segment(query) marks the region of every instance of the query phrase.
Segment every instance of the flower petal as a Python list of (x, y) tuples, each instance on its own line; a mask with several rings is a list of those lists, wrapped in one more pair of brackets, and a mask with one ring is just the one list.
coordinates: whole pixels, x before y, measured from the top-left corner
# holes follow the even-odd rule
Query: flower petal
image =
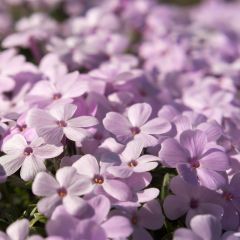
[(198, 130), (193, 131), (191, 130), (186, 130), (188, 131), (184, 131), (180, 136), (180, 144), (189, 151), (191, 157), (193, 158), (201, 156), (207, 143), (207, 136), (202, 131)]
[(46, 197), (40, 200), (37, 205), (38, 209), (38, 211), (48, 217), (51, 216), (52, 213), (58, 204), (59, 205), (61, 202), (61, 200), (59, 196), (57, 195), (59, 194), (56, 194), (52, 195), (48, 197)]
[(76, 175), (77, 172), (76, 169), (70, 166), (71, 167), (64, 167), (59, 169), (56, 174), (56, 178), (59, 183), (61, 187), (63, 187), (67, 188), (73, 184), (77, 178)]
[(148, 202), (158, 197), (158, 196), (160, 192), (157, 188), (148, 188), (141, 191), (139, 191), (135, 194), (137, 194), (137, 198), (139, 203), (143, 203)]
[(79, 116), (81, 117), (74, 118), (67, 121), (68, 126), (76, 128), (86, 128), (94, 126), (98, 124), (98, 120), (94, 117), (90, 116)]
[(112, 217), (111, 217), (105, 222), (101, 225), (105, 231), (107, 235), (108, 238), (124, 238), (130, 236), (131, 232), (132, 234), (133, 229), (130, 222), (126, 217), (120, 216), (114, 216)]
[(56, 120), (52, 115), (45, 111), (41, 109), (33, 109), (29, 111), (26, 117), (26, 122), (29, 127), (36, 128), (40, 128), (44, 126), (53, 128), (57, 126), (56, 121)]
[(81, 175), (85, 175), (91, 178), (93, 178), (95, 174), (99, 174), (99, 166), (96, 158), (93, 156), (89, 154), (87, 154), (82, 157), (72, 165), (73, 167), (77, 169), (77, 172)]
[(138, 159), (141, 154), (142, 150), (143, 150), (144, 146), (142, 142), (137, 140), (132, 140), (134, 141), (129, 142), (126, 146), (124, 150), (121, 155), (123, 156), (123, 160), (125, 161), (129, 161)]
[(139, 162), (139, 164), (135, 167), (133, 169), (134, 172), (145, 172), (150, 171), (154, 169), (158, 166), (158, 163), (156, 162), (147, 162), (143, 163)]
[(63, 199), (63, 204), (68, 213), (72, 215), (77, 217), (81, 217), (87, 210), (89, 206), (87, 202), (83, 199), (79, 197), (75, 197), (67, 195)]
[(9, 226), (6, 231), (8, 235), (11, 239), (12, 240), (25, 240), (27, 238), (29, 231), (29, 221), (26, 219), (20, 219), (22, 220), (18, 220)]
[(213, 121), (209, 122), (205, 122), (199, 125), (198, 128), (199, 129), (203, 131), (204, 131), (207, 136), (207, 138), (209, 142), (211, 141), (215, 141), (219, 139), (223, 132), (222, 128), (216, 121)]
[[(71, 228), (73, 233), (70, 232), (71, 240), (73, 235), (74, 237), (74, 239), (94, 240), (96, 239), (101, 240), (105, 240), (107, 239), (106, 234), (103, 228), (99, 225), (92, 221), (87, 220), (83, 219), (85, 220), (81, 220), (75, 228)], [(68, 239), (69, 239), (69, 238), (65, 238)]]
[(226, 180), (224, 176), (219, 173), (215, 171), (209, 169), (199, 168), (197, 170), (197, 174), (199, 178), (201, 185), (202, 185), (210, 189), (215, 190), (222, 186), (223, 186), (226, 184)]
[(42, 127), (36, 128), (36, 130), (37, 134), (44, 139), (46, 143), (52, 144), (56, 145), (60, 143), (63, 137), (64, 133), (63, 134), (63, 129), (59, 127), (45, 127), (45, 125), (40, 126)]
[(110, 131), (112, 133), (116, 136), (118, 140), (122, 142), (126, 142), (131, 139), (133, 138), (130, 128), (132, 127), (128, 121), (125, 117), (118, 113), (112, 112), (108, 113), (107, 113), (106, 117), (103, 120), (103, 124), (106, 130)]
[(223, 208), (219, 205), (213, 203), (203, 202), (199, 204), (199, 210), (198, 214), (209, 214), (214, 216), (218, 219), (220, 220), (222, 217), (224, 213), (224, 212)]
[(217, 150), (212, 149), (208, 151), (204, 154), (204, 155), (200, 160), (201, 167), (217, 171), (226, 171), (229, 167), (229, 160), (227, 156), (224, 152)]
[(174, 123), (176, 127), (178, 134), (180, 134), (186, 130), (188, 130), (192, 129), (192, 125), (189, 118), (188, 117), (183, 115), (181, 115), (177, 116), (174, 120)]
[(171, 130), (171, 125), (169, 121), (168, 121), (163, 118), (155, 118), (149, 121), (141, 127), (141, 131), (147, 134), (154, 134), (154, 135), (158, 134), (162, 134), (167, 132)]
[(174, 235), (173, 240), (203, 240), (202, 238), (197, 235), (192, 231), (188, 229), (182, 228), (177, 229), (174, 233)]
[(172, 121), (175, 117), (179, 115), (180, 112), (173, 106), (171, 105), (167, 105), (167, 104), (165, 105), (159, 110), (158, 115), (160, 117), (162, 117), (170, 121)]
[(152, 112), (152, 109), (150, 105), (146, 103), (139, 103), (132, 105), (128, 110), (128, 117), (132, 125), (132, 126), (137, 127), (141, 127), (149, 118)]
[(177, 177), (173, 177), (170, 183), (170, 188), (172, 192), (176, 195), (183, 197), (181, 198), (189, 199), (192, 193), (195, 194), (194, 188), (195, 190), (197, 186), (189, 184), (185, 181), (184, 180), (181, 176), (175, 176)]
[(139, 211), (140, 224), (146, 228), (148, 229), (155, 230), (161, 228), (164, 222), (164, 218), (161, 207), (158, 201), (158, 200), (155, 199), (146, 203), (145, 203)]
[(7, 176), (9, 176), (16, 172), (22, 165), (24, 161), (24, 157), (21, 157), (13, 155), (7, 155), (0, 157), (0, 163), (4, 170)]
[(140, 156), (137, 160), (140, 162), (138, 163), (145, 163), (152, 162), (156, 162), (160, 160), (159, 157), (152, 155), (145, 154), (145, 155)]
[(107, 216), (111, 208), (111, 204), (109, 199), (103, 195), (99, 195), (94, 197), (89, 200), (88, 201), (88, 202), (92, 207), (95, 211), (95, 215), (90, 219), (93, 220), (97, 223), (99, 223), (99, 224), (103, 222)]
[(130, 189), (126, 184), (121, 181), (112, 179), (108, 179), (103, 183), (103, 187), (106, 192), (113, 197), (119, 200), (124, 201), (131, 200), (132, 198), (132, 193)]
[(46, 144), (41, 146), (40, 146), (34, 149), (34, 155), (37, 157), (45, 159), (53, 158), (59, 156), (63, 151), (63, 147), (61, 146), (57, 146)]
[(59, 79), (56, 84), (56, 88), (60, 90), (63, 93), (65, 98), (73, 98), (81, 96), (85, 91), (85, 87), (84, 89), (82, 85), (83, 85), (82, 80), (81, 82), (79, 78), (80, 76), (78, 72), (79, 71), (76, 71), (68, 74), (66, 74)]
[(73, 141), (81, 141), (89, 135), (89, 133), (86, 129), (80, 128), (70, 127), (66, 127), (62, 129), (64, 130), (63, 131), (67, 138)]
[(168, 138), (170, 139), (166, 139), (161, 145), (161, 149), (159, 152), (159, 156), (162, 162), (163, 160), (168, 166), (172, 167), (176, 167), (178, 165), (176, 164), (185, 163), (187, 160), (187, 154), (178, 142), (174, 139)]
[(20, 173), (21, 178), (26, 181), (31, 180), (35, 177), (38, 172), (45, 171), (46, 169), (43, 159), (36, 158), (34, 155), (29, 155), (31, 156), (26, 157), (23, 162)]
[(166, 197), (163, 204), (163, 208), (166, 215), (168, 219), (173, 220), (175, 220), (179, 218), (185, 214), (187, 214), (186, 213), (190, 207), (188, 203), (188, 201), (185, 201), (187, 200), (178, 196), (170, 195)]
[(53, 176), (45, 172), (42, 172), (38, 173), (33, 182), (32, 186), (32, 190), (35, 195), (40, 196), (48, 196), (52, 195), (56, 193), (56, 191), (60, 186)]
[(134, 230), (133, 235), (132, 235), (134, 240), (151, 240), (153, 239), (151, 235), (148, 231), (141, 227), (136, 227)]
[[(90, 192), (92, 189), (92, 182), (88, 177), (84, 176), (76, 175), (75, 180), (68, 188), (68, 190), (69, 194), (79, 196), (81, 196), (85, 194)], [(74, 177), (73, 175), (72, 177)]]
[(77, 226), (79, 220), (78, 220), (69, 214), (68, 213), (63, 206), (58, 206), (55, 210), (51, 217), (47, 223), (46, 225), (46, 229), (48, 236), (55, 236), (61, 238), (59, 239), (53, 239), (56, 240), (60, 240), (67, 239), (71, 238), (72, 234), (72, 233)]
[(133, 173), (127, 180), (127, 185), (135, 192), (141, 191), (142, 190), (151, 183), (152, 177), (150, 173), (149, 172), (145, 172), (143, 173)]
[(159, 142), (158, 138), (151, 135), (147, 134), (143, 132), (141, 133), (140, 131), (140, 133), (134, 136), (134, 139), (141, 141), (143, 143), (144, 147), (149, 147), (156, 146)]
[(10, 155), (19, 155), (23, 154), (24, 149), (28, 146), (28, 145), (25, 138), (21, 135), (19, 134), (15, 134), (3, 144), (2, 149), (3, 152)]
[(199, 215), (197, 216), (196, 216), (191, 220), (190, 225), (193, 231), (199, 236), (201, 236), (202, 239), (207, 239), (211, 240), (215, 239), (219, 239), (221, 235), (221, 225), (218, 219), (215, 217), (211, 215)]
[(52, 116), (56, 119), (60, 121), (63, 120), (63, 121), (67, 121), (73, 116), (77, 109), (77, 107), (76, 105), (67, 103), (68, 104), (61, 103), (59, 104), (55, 104), (49, 111)]
[(119, 165), (121, 166), (111, 166), (107, 168), (107, 171), (114, 176), (120, 178), (126, 178), (130, 177), (133, 172), (132, 168), (128, 167), (129, 166), (125, 166)]
[(199, 184), (198, 181), (196, 170), (192, 168), (189, 164), (178, 164), (177, 166), (177, 170), (179, 174), (186, 182), (190, 184), (197, 185)]
[(224, 207), (224, 213), (222, 221), (222, 228), (225, 230), (236, 231), (238, 229), (240, 221), (239, 218), (239, 213), (236, 208), (233, 207), (235, 206), (228, 204), (227, 203)]

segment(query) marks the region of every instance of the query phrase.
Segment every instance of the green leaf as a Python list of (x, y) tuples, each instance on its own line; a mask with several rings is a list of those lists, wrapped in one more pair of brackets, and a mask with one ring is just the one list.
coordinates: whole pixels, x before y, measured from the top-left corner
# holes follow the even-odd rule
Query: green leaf
[(166, 173), (164, 176), (161, 189), (160, 194), (160, 198), (162, 202), (169, 193), (169, 185), (172, 177), (173, 179), (174, 175), (169, 173)]
[(35, 218), (30, 221), (30, 228), (31, 228), (38, 222), (42, 223), (46, 223), (47, 219), (45, 216), (39, 213), (35, 213), (33, 215), (34, 217)]

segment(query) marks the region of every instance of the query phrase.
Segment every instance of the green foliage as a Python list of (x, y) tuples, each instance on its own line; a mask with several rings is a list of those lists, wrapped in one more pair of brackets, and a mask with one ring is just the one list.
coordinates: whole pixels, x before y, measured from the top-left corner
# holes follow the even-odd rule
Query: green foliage
[(12, 223), (18, 219), (27, 218), (30, 222), (30, 229), (32, 233), (37, 233), (44, 234), (44, 223), (46, 222), (46, 218), (44, 216), (37, 212), (37, 208), (36, 203), (37, 205), (38, 198), (32, 194), (31, 188), (32, 182), (24, 182), (18, 175), (13, 175), (9, 177), (7, 182), (0, 185), (1, 198), (0, 205), (0, 230), (4, 230)]
[[(160, 191), (159, 199), (162, 205), (163, 202), (167, 195), (171, 194), (170, 193), (169, 185), (172, 178), (177, 175), (177, 173), (175, 169), (163, 167), (164, 166), (159, 166), (159, 167), (155, 169), (152, 173), (153, 179), (151, 185), (152, 187), (156, 187), (161, 190)], [(156, 231), (152, 231), (151, 233), (154, 239), (169, 240), (173, 239), (172, 238), (173, 232), (175, 228), (176, 230), (176, 226), (180, 227), (184, 225), (184, 220), (182, 219), (175, 221), (171, 221), (166, 218), (165, 217), (165, 222), (163, 227), (160, 230)]]

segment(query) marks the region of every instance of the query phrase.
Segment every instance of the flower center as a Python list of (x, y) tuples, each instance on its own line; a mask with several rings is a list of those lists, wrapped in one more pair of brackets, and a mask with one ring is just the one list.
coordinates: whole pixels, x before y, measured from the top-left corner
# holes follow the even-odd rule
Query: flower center
[(147, 95), (146, 91), (142, 89), (140, 89), (139, 92), (141, 96), (146, 97)]
[(61, 120), (59, 121), (57, 121), (57, 125), (60, 127), (62, 127), (62, 128), (67, 126), (67, 123), (65, 121)]
[(100, 175), (95, 175), (93, 179), (93, 181), (95, 184), (99, 184), (99, 185), (103, 184), (104, 180), (104, 178)]
[(136, 127), (133, 127), (130, 129), (133, 136), (134, 136), (140, 133), (140, 128)]
[(33, 149), (30, 147), (26, 147), (24, 150), (24, 155), (27, 156), (31, 155), (33, 153)]
[(200, 167), (200, 164), (198, 160), (194, 158), (192, 160), (191, 158), (189, 162), (191, 166), (191, 167), (195, 169)]
[(53, 94), (52, 98), (53, 100), (57, 100), (61, 98), (62, 96), (62, 94), (60, 93), (56, 93), (54, 94)]
[(27, 125), (25, 124), (21, 125), (17, 125), (17, 129), (18, 128), (20, 132), (22, 132), (27, 129)]
[(86, 92), (81, 96), (85, 99), (88, 97), (88, 93)]
[(198, 204), (198, 200), (194, 199), (191, 199), (190, 203), (190, 207), (193, 209), (194, 209), (198, 208), (199, 202)]
[(128, 162), (128, 166), (132, 168), (137, 166), (138, 164), (139, 163), (135, 160), (130, 160), (132, 161)]
[(226, 201), (230, 201), (234, 199), (234, 195), (232, 193), (228, 192), (224, 192), (222, 195), (223, 197)]
[(99, 141), (103, 139), (103, 137), (101, 133), (97, 132), (96, 132), (93, 137), (94, 139)]
[(67, 194), (67, 190), (66, 189), (62, 187), (61, 189), (60, 187), (57, 191), (58, 194), (60, 198), (64, 198)]
[(136, 215), (133, 215), (131, 219), (131, 223), (134, 225), (136, 225), (138, 223), (138, 219)]

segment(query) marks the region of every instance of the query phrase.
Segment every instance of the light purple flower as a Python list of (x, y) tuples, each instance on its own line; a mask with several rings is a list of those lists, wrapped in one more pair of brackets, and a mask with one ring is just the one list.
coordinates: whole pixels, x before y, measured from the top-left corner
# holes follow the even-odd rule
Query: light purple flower
[(145, 203), (154, 199), (157, 198), (160, 192), (158, 188), (152, 187), (147, 188), (150, 184), (152, 180), (152, 175), (148, 172), (143, 172), (141, 173), (133, 173), (129, 178), (125, 179), (125, 181), (130, 188), (135, 194), (134, 199), (136, 202), (133, 204), (137, 205), (140, 203)]
[(168, 41), (162, 40), (157, 37), (152, 37), (149, 41), (145, 41), (142, 45), (140, 49), (140, 55), (144, 58), (149, 60), (145, 62), (145, 68), (149, 70), (151, 70), (155, 68), (158, 68), (161, 72), (166, 73), (178, 71), (180, 71), (184, 69), (186, 61), (186, 54), (183, 49), (180, 45), (173, 42), (172, 43), (170, 38)]
[(57, 27), (57, 23), (52, 19), (45, 14), (39, 13), (35, 13), (29, 17), (25, 17), (21, 19), (20, 20), (16, 25), (16, 32), (10, 35), (5, 38), (2, 44), (5, 48), (17, 47), (18, 46), (27, 47), (31, 46), (31, 39), (34, 39), (42, 41), (46, 39), (50, 36), (56, 33)]
[(86, 239), (90, 240), (101, 239), (106, 239), (110, 238), (113, 239), (117, 239), (127, 237), (132, 233), (132, 228), (129, 219), (124, 216), (119, 215), (115, 215), (108, 217), (109, 212), (111, 206), (109, 201), (105, 196), (99, 195), (89, 200), (89, 204), (94, 208), (95, 213), (93, 217), (81, 219), (74, 217), (67, 212), (63, 207), (57, 207), (53, 213), (50, 220), (47, 224), (47, 229), (48, 235), (53, 236), (59, 236), (64, 238), (62, 239)]
[(195, 130), (197, 129), (203, 131), (207, 136), (207, 138), (208, 142), (212, 141), (216, 141), (219, 139), (223, 132), (221, 127), (215, 120), (207, 121), (207, 119), (204, 115), (189, 111), (185, 111), (182, 115), (177, 116), (174, 120), (174, 123), (176, 127), (178, 135), (187, 130)]
[(29, 232), (29, 221), (26, 219), (21, 219), (16, 221), (7, 227), (6, 233), (2, 232), (0, 232), (0, 239), (5, 240), (23, 240), (27, 239)]
[(62, 139), (64, 135), (69, 139), (73, 141), (80, 141), (88, 135), (89, 135), (88, 131), (84, 128), (88, 128), (97, 125), (98, 122), (96, 118), (91, 116), (82, 116), (74, 118), (74, 114), (77, 110), (77, 106), (72, 104), (60, 104), (52, 107), (49, 112), (41, 109), (34, 109), (30, 110), (27, 116), (26, 121), (28, 126), (35, 128), (38, 135), (43, 138), (46, 142), (54, 144), (58, 144)]
[(38, 210), (46, 216), (50, 216), (56, 207), (61, 204), (64, 204), (65, 208), (71, 213), (78, 214), (83, 213), (86, 208), (86, 202), (79, 197), (91, 191), (91, 184), (88, 178), (78, 175), (74, 167), (63, 167), (57, 171), (56, 175), (56, 179), (48, 173), (42, 172), (38, 174), (34, 180), (32, 187), (32, 190), (35, 195), (45, 197), (38, 202)]
[(109, 195), (118, 200), (124, 201), (131, 200), (132, 196), (132, 192), (131, 190), (126, 183), (122, 181), (122, 180), (112, 176), (112, 175), (107, 172), (107, 166), (103, 165), (101, 165), (94, 156), (87, 154), (82, 157), (76, 162), (72, 165), (77, 169), (77, 172), (81, 175), (85, 176), (91, 181), (92, 185), (92, 190), (97, 193), (98, 191), (102, 191)]
[(220, 239), (221, 235), (221, 225), (217, 218), (216, 218), (211, 215), (198, 215), (193, 218), (190, 223), (191, 229), (189, 229), (181, 228), (175, 231), (174, 235), (173, 240), (216, 240)]
[(44, 162), (47, 159), (56, 157), (60, 155), (63, 151), (63, 146), (58, 146), (50, 145), (45, 143), (42, 138), (38, 138), (34, 139), (31, 143), (28, 143), (24, 137), (20, 134), (16, 134), (3, 144), (2, 150), (6, 155), (0, 157), (0, 163), (5, 171), (7, 176), (11, 175), (21, 168), (20, 174), (21, 178), (25, 180), (25, 181), (33, 179), (36, 174), (41, 171), (45, 171), (46, 169)]
[[(153, 200), (146, 203), (138, 210), (135, 208), (126, 208), (126, 210), (122, 212), (122, 214), (130, 219), (132, 225), (133, 231), (132, 236), (133, 240), (151, 240), (153, 239), (150, 234), (146, 229), (152, 230), (156, 230), (161, 228), (164, 222), (164, 217), (162, 213), (161, 207), (158, 201), (157, 200)], [(121, 214), (120, 210), (116, 210), (116, 212)]]
[[(27, 62), (26, 61), (25, 57), (22, 55), (17, 55), (17, 51), (13, 49), (9, 49), (2, 52), (1, 51), (0, 58), (0, 93), (13, 90), (14, 86), (15, 87), (16, 83), (14, 78), (17, 74), (25, 72), (37, 72), (37, 68), (31, 63)], [(12, 65), (13, 66), (15, 67), (13, 69)]]
[[(175, 6), (162, 5), (156, 0), (0, 0), (0, 34), (1, 46), (9, 49), (0, 51), (0, 181), (3, 192), (0, 206), (4, 208), (9, 196), (9, 204), (15, 203), (17, 187), (11, 188), (17, 178), (27, 180), (27, 188), (33, 179), (32, 190), (34, 194), (29, 196), (29, 208), (12, 215), (7, 212), (1, 221), (10, 220), (26, 215), (38, 197), (39, 202), (29, 216), (31, 231), (40, 234), (45, 230), (47, 234), (28, 236), (27, 219), (13, 224), (13, 230), (7, 230), (7, 234), (0, 232), (0, 238), (7, 240), (44, 240), (127, 240), (151, 240), (155, 238), (166, 238), (197, 240), (234, 240), (239, 237), (240, 215), (240, 79), (240, 13), (240, 4), (236, 1), (204, 0), (201, 4), (185, 9)], [(166, 222), (160, 207), (162, 202), (166, 218)], [(184, 224), (190, 229), (178, 228)], [(46, 221), (46, 225), (42, 221), (41, 213)]]
[(133, 140), (126, 145), (126, 147), (120, 156), (121, 160), (121, 164), (117, 166), (113, 166), (109, 167), (107, 171), (115, 176), (115, 177), (124, 178), (130, 177), (133, 173), (134, 172), (138, 173), (139, 172), (145, 172), (150, 171), (157, 167), (158, 165), (158, 158), (152, 155), (141, 155), (142, 152), (144, 147), (142, 141), (137, 140)]
[(152, 109), (150, 105), (146, 103), (138, 103), (140, 104), (135, 104), (131, 106), (128, 110), (127, 114), (127, 118), (120, 114), (115, 112), (109, 112), (106, 116), (103, 121), (104, 127), (109, 131), (114, 134), (119, 141), (125, 143), (133, 139), (138, 139), (142, 141), (145, 147), (149, 146), (153, 146), (157, 144), (158, 140), (156, 136), (157, 135), (163, 134), (167, 132), (171, 129), (171, 124), (167, 120), (160, 118), (155, 118), (149, 121), (152, 111)]
[(225, 232), (222, 237), (221, 240), (239, 240), (240, 234), (240, 232), (235, 232), (227, 231), (229, 232)]
[(107, 95), (112, 92), (120, 88), (121, 90), (120, 86), (131, 80), (140, 76), (142, 72), (139, 70), (133, 69), (135, 70), (130, 69), (121, 63), (114, 63), (116, 64), (110, 63), (106, 63), (101, 65), (99, 69), (94, 70), (89, 73), (89, 76), (100, 81), (102, 81), (106, 84), (105, 89)]
[(53, 79), (47, 80), (43, 80), (36, 83), (31, 90), (26, 98), (27, 102), (33, 105), (33, 104), (41, 106), (45, 106), (58, 102), (71, 102), (73, 98), (75, 98), (81, 96), (86, 91), (86, 87), (83, 87), (85, 83), (81, 81), (80, 77), (78, 72), (74, 72), (69, 74), (63, 73), (64, 74), (59, 74), (56, 76), (51, 73)]
[(240, 213), (240, 195), (239, 191), (240, 181), (240, 174), (238, 173), (231, 178), (227, 184), (223, 186), (219, 192), (221, 193), (222, 201), (221, 203), (224, 209), (224, 213), (222, 221), (222, 225), (223, 229), (235, 231), (239, 226), (240, 220), (239, 221)]
[(196, 186), (189, 184), (183, 180), (180, 176), (177, 176), (172, 179), (170, 183), (170, 188), (174, 195), (168, 195), (165, 199), (163, 205), (164, 211), (167, 217), (171, 220), (175, 220), (181, 217), (186, 214), (186, 225), (189, 225), (191, 218), (197, 215), (202, 214), (211, 214), (220, 220), (223, 215), (223, 208), (219, 205), (213, 202), (219, 197), (215, 192), (201, 186)]
[(48, 236), (57, 237), (62, 240), (65, 239), (69, 239), (73, 240), (84, 239), (93, 240), (97, 239), (102, 240), (107, 240), (107, 238), (104, 230), (97, 224), (93, 221), (85, 220), (78, 221), (80, 220), (76, 218), (71, 215), (61, 206), (58, 206), (52, 215), (46, 226), (46, 231), (47, 229)]
[(216, 145), (212, 145), (208, 143), (207, 136), (205, 133), (199, 130), (188, 130), (183, 132), (180, 136), (179, 142), (173, 138), (169, 138), (164, 141), (160, 150), (159, 155), (160, 159), (170, 167), (177, 168), (179, 174), (188, 182), (194, 184), (200, 184), (207, 187), (211, 189), (217, 189), (221, 186), (225, 184), (226, 180), (222, 174), (225, 171), (229, 168), (229, 161), (227, 155)]
[(120, 215), (115, 215), (111, 216), (111, 212), (110, 211), (111, 207), (111, 203), (109, 199), (103, 195), (98, 195), (88, 200), (89, 205), (94, 209), (94, 215), (88, 219), (95, 222), (99, 224), (101, 224), (101, 226), (105, 231), (106, 234), (108, 238), (116, 238), (129, 237), (132, 232), (131, 222), (130, 222), (128, 218)]

